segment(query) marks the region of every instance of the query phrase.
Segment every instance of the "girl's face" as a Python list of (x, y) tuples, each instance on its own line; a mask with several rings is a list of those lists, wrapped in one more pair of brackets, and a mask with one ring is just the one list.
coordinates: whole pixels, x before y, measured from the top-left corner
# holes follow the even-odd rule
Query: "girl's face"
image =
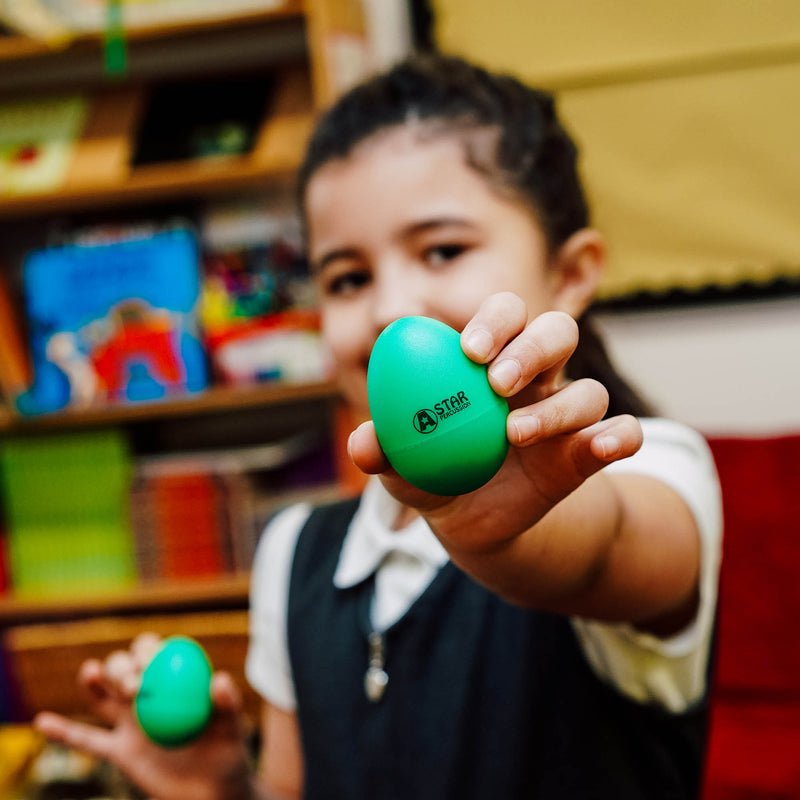
[(320, 292), (323, 336), (331, 352), (343, 391), (358, 413), (368, 413), (366, 376), (369, 357), (377, 336), (390, 323), (401, 316), (420, 315), (435, 318), (461, 331), (488, 295), (501, 291), (511, 291), (526, 301), (529, 319), (554, 307), (554, 277), (548, 265), (546, 239), (533, 213), (522, 203), (499, 193), (481, 174), (467, 164), (462, 143), (457, 138), (444, 135), (422, 138), (418, 129), (398, 128), (377, 135), (360, 144), (347, 158), (326, 163), (312, 177), (305, 196), (310, 258)]

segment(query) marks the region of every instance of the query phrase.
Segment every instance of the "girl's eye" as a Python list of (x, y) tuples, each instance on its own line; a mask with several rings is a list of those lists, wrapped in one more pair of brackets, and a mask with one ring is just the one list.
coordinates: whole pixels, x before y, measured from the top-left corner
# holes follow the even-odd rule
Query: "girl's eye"
[(465, 252), (467, 248), (463, 245), (457, 244), (443, 244), (428, 248), (425, 252), (425, 261), (432, 266), (441, 266), (453, 260)]
[(369, 272), (365, 270), (352, 269), (340, 272), (332, 275), (327, 279), (323, 281), (323, 289), (325, 294), (333, 296), (345, 296), (354, 293), (369, 282), (370, 278)]

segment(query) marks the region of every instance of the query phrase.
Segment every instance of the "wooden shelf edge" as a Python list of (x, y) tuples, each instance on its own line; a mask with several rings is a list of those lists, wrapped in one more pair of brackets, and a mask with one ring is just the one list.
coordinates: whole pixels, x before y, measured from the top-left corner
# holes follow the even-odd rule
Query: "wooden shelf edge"
[(0, 596), (0, 628), (15, 625), (83, 618), (88, 615), (107, 614), (151, 613), (160, 610), (168, 611), (195, 610), (205, 608), (246, 607), (249, 600), (249, 574), (238, 574), (199, 579), (194, 581), (141, 583), (128, 589), (81, 595), (78, 591), (67, 595), (54, 594), (44, 597), (16, 597), (12, 595)]
[[(304, 0), (285, 0), (280, 5), (260, 11), (250, 10), (212, 17), (166, 23), (162, 25), (133, 27), (126, 31), (126, 38), (133, 42), (160, 38), (177, 37), (217, 30), (258, 24), (304, 16)], [(40, 58), (73, 49), (100, 49), (104, 43), (104, 33), (89, 33), (67, 36), (62, 40), (50, 43), (20, 33), (0, 37), (0, 62)]]
[(83, 409), (68, 409), (38, 416), (25, 417), (0, 412), (0, 433), (7, 434), (120, 424), (206, 413), (226, 412), (240, 408), (278, 405), (303, 401), (335, 399), (339, 392), (332, 381), (316, 381), (312, 382), (280, 382), (260, 384), (249, 387), (212, 387), (197, 393), (154, 402), (141, 402)]
[(313, 112), (276, 117), (267, 123), (269, 147), (260, 149), (258, 156), (222, 157), (136, 168), (112, 183), (86, 182), (56, 192), (0, 197), (0, 219), (80, 210), (95, 207), (121, 205), (223, 193), (292, 179), (301, 159), (305, 143), (313, 124)]

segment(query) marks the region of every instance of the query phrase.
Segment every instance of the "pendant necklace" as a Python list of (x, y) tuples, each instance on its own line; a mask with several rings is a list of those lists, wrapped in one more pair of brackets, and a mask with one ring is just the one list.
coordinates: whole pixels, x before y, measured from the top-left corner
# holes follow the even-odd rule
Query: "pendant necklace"
[(385, 641), (382, 633), (374, 629), (371, 620), (370, 609), (374, 592), (374, 576), (364, 588), (360, 599), (358, 611), (362, 627), (367, 636), (368, 648), (368, 663), (364, 678), (364, 689), (367, 699), (372, 703), (377, 703), (382, 699), (389, 681), (389, 677), (385, 669)]
[(385, 670), (384, 641), (382, 634), (374, 630), (369, 633), (368, 639), (369, 649), (369, 664), (364, 677), (364, 686), (366, 695), (370, 702), (376, 703), (380, 701), (384, 693), (390, 677)]

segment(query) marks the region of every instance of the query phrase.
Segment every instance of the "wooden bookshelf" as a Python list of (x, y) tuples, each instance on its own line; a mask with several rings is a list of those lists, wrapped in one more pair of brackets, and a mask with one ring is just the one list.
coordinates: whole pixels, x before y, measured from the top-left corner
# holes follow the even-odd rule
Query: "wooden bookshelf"
[(233, 412), (238, 409), (274, 406), (317, 400), (333, 400), (339, 395), (334, 383), (328, 381), (290, 383), (286, 382), (267, 383), (240, 387), (213, 386), (196, 393), (163, 400), (61, 410), (53, 413), (27, 417), (12, 414), (7, 408), (0, 408), (0, 433), (25, 433), (77, 428), (102, 425), (117, 425), (152, 420), (182, 417), (211, 413)]
[(98, 613), (109, 614), (119, 614), (155, 612), (177, 612), (189, 609), (233, 607), (245, 608), (248, 602), (249, 574), (242, 574), (183, 581), (173, 581), (143, 582), (129, 588), (94, 592), (73, 592), (68, 595), (57, 594), (39, 597), (17, 597), (12, 594), (0, 596), (0, 627), (15, 624), (63, 620), (91, 616)]
[(272, 99), (265, 111), (252, 152), (239, 156), (223, 156), (134, 167), (131, 163), (137, 129), (146, 102), (147, 90), (145, 86), (128, 86), (93, 93), (90, 102), (90, 112), (64, 184), (54, 191), (0, 197), (0, 218), (44, 216), (53, 213), (217, 194), (250, 187), (262, 187), (273, 181), (290, 179), (299, 165), (314, 120), (309, 73), (303, 65), (291, 65), (275, 73)]
[[(343, 68), (336, 46), (345, 45), (348, 53), (365, 35), (359, 0), (286, 0), (272, 9), (127, 31), (128, 70), (124, 76), (109, 76), (104, 69), (102, 34), (79, 36), (52, 45), (21, 36), (0, 37), (0, 97), (12, 99), (78, 94), (87, 98), (89, 110), (68, 171), (58, 189), (23, 195), (0, 195), (0, 219), (5, 234), (0, 251), (0, 269), (16, 270), (24, 253), (38, 245), (49, 225), (76, 212), (90, 212), (127, 206), (152, 209), (162, 203), (238, 195), (294, 181), (315, 117), (353, 76), (352, 61)], [(0, 640), (20, 689), (25, 714), (46, 708), (77, 715), (85, 709), (73, 687), (81, 659), (106, 656), (112, 648), (123, 647), (138, 630), (193, 634), (207, 645), (217, 668), (229, 669), (246, 689), (242, 668), (247, 640), (248, 575), (243, 573), (198, 579), (143, 581), (126, 588), (76, 587), (73, 592), (41, 596), (0, 594)], [(302, 383), (268, 383), (245, 387), (211, 387), (201, 392), (157, 401), (63, 410), (34, 417), (21, 417), (0, 401), (0, 436), (31, 437), (58, 431), (120, 426), (140, 448), (135, 452), (153, 458), (198, 447), (256, 447), (292, 432), (329, 430), (334, 446), (336, 484), (302, 489), (303, 499), (326, 499), (359, 490), (364, 477), (346, 460), (345, 435), (352, 429), (332, 381)], [(163, 83), (221, 78), (235, 75), (264, 76), (266, 105), (250, 153), (146, 165), (133, 163), (151, 92)], [(299, 494), (257, 499), (277, 505), (301, 498)], [(257, 720), (258, 699), (251, 690), (249, 706)]]

